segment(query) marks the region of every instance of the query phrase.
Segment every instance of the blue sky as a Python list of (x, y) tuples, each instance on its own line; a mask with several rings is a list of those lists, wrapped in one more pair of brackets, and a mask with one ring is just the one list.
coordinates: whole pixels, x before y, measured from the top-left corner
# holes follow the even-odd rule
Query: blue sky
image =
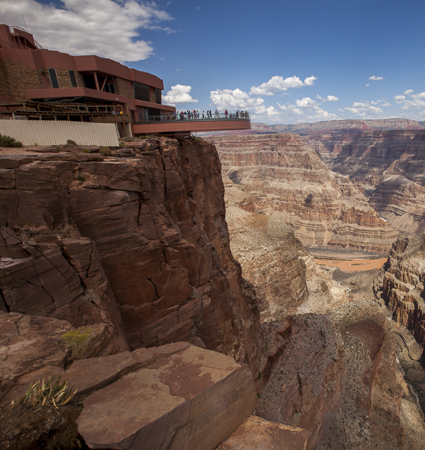
[(0, 0), (0, 21), (13, 25), (23, 26), (23, 14), (28, 29), (44, 47), (74, 54), (96, 54), (118, 60), (134, 68), (155, 74), (164, 80), (164, 102), (176, 105), (177, 109), (249, 110), (253, 121), (271, 124), (309, 122), (338, 119), (374, 119), (397, 117), (425, 120), (425, 93), (424, 24), (425, 2), (421, 0), (337, 0), (258, 1), (222, 0), (159, 0), (154, 3), (131, 0), (66, 0), (62, 1), (30, 0)]

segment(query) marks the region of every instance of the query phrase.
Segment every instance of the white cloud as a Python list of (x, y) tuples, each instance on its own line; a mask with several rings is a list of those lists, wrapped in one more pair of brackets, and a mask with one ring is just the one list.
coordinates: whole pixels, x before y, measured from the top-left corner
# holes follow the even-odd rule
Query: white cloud
[(163, 22), (173, 19), (166, 11), (160, 9), (154, 2), (142, 3), (136, 0), (122, 0), (118, 1), (108, 0), (62, 0), (60, 9), (52, 4), (42, 4), (34, 0), (1, 0), (1, 22), (14, 26), (22, 26), (22, 15), (24, 15), (28, 30), (43, 47), (76, 55), (83, 55), (94, 54), (122, 62), (144, 60), (154, 53), (152, 43), (139, 39), (140, 29), (161, 30), (168, 33), (173, 32), (170, 28), (159, 26)]
[(339, 118), (336, 114), (330, 113), (323, 109), (318, 102), (307, 97), (300, 100), (296, 100), (295, 104), (290, 104), (282, 105), (278, 103), (277, 104), (280, 111), (280, 123), (309, 122), (328, 120), (335, 120)]
[(251, 96), (247, 93), (238, 89), (233, 90), (227, 89), (222, 90), (218, 89), (210, 92), (210, 96), (211, 100), (215, 107), (221, 112), (226, 109), (230, 111), (241, 110), (249, 110), (252, 121), (271, 123), (291, 123), (308, 121), (312, 122), (320, 120), (334, 120), (338, 118), (337, 115), (329, 113), (320, 107), (320, 103), (308, 97), (296, 100), (294, 104), (290, 104), (282, 105), (276, 102), (276, 106), (265, 106), (265, 101), (261, 98)]
[(387, 107), (391, 106), (390, 103), (384, 100), (380, 100), (376, 101), (366, 101), (354, 102), (351, 107), (346, 107), (339, 110), (343, 113), (349, 111), (352, 115), (366, 119), (373, 119), (384, 118), (386, 117), (382, 107)]
[(313, 76), (305, 78), (304, 83), (299, 77), (295, 76), (284, 78), (281, 76), (273, 76), (268, 82), (262, 83), (259, 87), (252, 86), (249, 95), (265, 95), (270, 96), (277, 92), (284, 92), (291, 88), (299, 88), (305, 86), (312, 86), (317, 78)]
[(316, 97), (319, 101), (324, 102), (332, 102), (340, 100), (335, 96), (329, 95), (328, 95), (326, 99), (322, 97), (319, 95), (316, 96)]
[(364, 86), (369, 87), (371, 85), (368, 83)]
[(163, 96), (163, 100), (164, 104), (167, 104), (172, 106), (176, 106), (177, 104), (190, 103), (197, 103), (198, 101), (197, 99), (193, 99), (190, 94), (192, 87), (178, 84), (171, 87), (171, 89)]
[[(394, 97), (397, 103), (402, 105), (401, 110), (405, 111), (414, 110), (425, 108), (425, 91), (417, 94), (413, 94), (414, 91), (411, 89), (405, 91), (403, 95), (398, 95)], [(415, 110), (415, 114), (419, 114), (416, 112)]]
[(378, 76), (372, 75), (374, 76), (370, 76), (369, 79), (370, 80), (378, 81), (383, 80), (384, 80), (384, 78), (380, 76)]
[(249, 94), (239, 89), (232, 90), (228, 89), (222, 90), (218, 89), (210, 92), (210, 98), (215, 107), (221, 111), (226, 109), (231, 110), (245, 110), (249, 109), (252, 113), (263, 113), (267, 110), (264, 105), (264, 99), (260, 98), (253, 98), (249, 96)]
[(304, 84), (307, 86), (311, 86), (314, 85), (314, 81), (318, 79), (317, 78), (313, 76), (309, 77), (308, 77), (304, 80)]
[(299, 107), (313, 107), (318, 105), (318, 103), (310, 98), (311, 97), (306, 97), (300, 100), (297, 99), (296, 101), (296, 105)]

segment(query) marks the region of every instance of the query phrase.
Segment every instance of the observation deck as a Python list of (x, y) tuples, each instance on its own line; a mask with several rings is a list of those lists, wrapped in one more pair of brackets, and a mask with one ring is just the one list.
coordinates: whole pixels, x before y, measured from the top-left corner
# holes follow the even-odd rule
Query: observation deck
[(204, 132), (217, 131), (238, 130), (251, 129), (250, 118), (240, 117), (236, 118), (236, 115), (232, 113), (227, 115), (223, 114), (214, 114), (209, 118), (183, 118), (176, 116), (157, 116), (151, 117), (147, 120), (132, 123), (132, 130), (134, 135), (143, 134), (161, 134), (184, 135), (190, 135), (191, 132)]

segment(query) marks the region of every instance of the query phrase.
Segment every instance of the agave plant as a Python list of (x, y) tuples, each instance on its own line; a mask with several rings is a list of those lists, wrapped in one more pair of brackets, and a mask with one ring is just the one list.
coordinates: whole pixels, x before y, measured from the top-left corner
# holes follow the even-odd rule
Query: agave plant
[(60, 378), (49, 376), (46, 381), (43, 379), (36, 382), (31, 385), (25, 395), (21, 397), (18, 401), (31, 406), (47, 406), (51, 405), (58, 409), (58, 407), (66, 405), (75, 395), (78, 389), (77, 389), (72, 393), (72, 389), (67, 380), (60, 381), (62, 380)]

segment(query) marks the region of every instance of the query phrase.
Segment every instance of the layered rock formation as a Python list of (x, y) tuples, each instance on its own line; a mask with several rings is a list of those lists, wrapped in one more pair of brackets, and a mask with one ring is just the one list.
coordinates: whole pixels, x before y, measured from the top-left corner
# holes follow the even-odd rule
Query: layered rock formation
[(286, 134), (284, 135), (235, 136), (211, 138), (218, 148), (223, 167), (223, 174), (242, 187), (251, 196), (242, 207), (246, 210), (278, 217), (294, 228), (296, 237), (306, 246), (325, 246), (370, 251), (378, 253), (386, 253), (398, 234), (380, 218), (367, 203), (367, 199), (361, 192), (348, 178), (334, 174), (326, 167), (312, 148), (306, 145), (299, 136)]
[[(280, 221), (278, 215), (266, 217), (266, 199), (290, 204), (302, 217), (315, 220), (318, 239), (338, 247), (341, 241), (336, 234), (325, 235), (333, 213), (351, 225), (368, 245), (364, 230), (377, 231), (376, 217), (357, 199), (346, 207), (343, 202), (359, 192), (347, 179), (327, 172), (313, 150), (301, 148), (299, 139), (287, 135), (274, 137), (274, 147), (257, 156), (261, 164), (241, 164), (242, 170), (231, 175), (234, 181), (255, 179), (253, 186), (229, 185), (228, 205), (232, 236), (227, 233), (220, 162), (214, 146), (197, 139), (149, 139), (107, 157), (78, 150), (41, 155), (28, 153), (0, 155), (1, 175), (4, 185), (1, 195), (0, 329), (1, 391), (3, 405), (22, 394), (29, 384), (51, 374), (68, 378), (79, 390), (84, 408), (78, 421), (80, 433), (91, 447), (128, 448), (151, 447), (212, 449), (233, 432), (257, 404), (256, 417), (252, 417), (222, 446), (245, 442), (256, 427), (264, 437), (258, 446), (276, 445), (269, 435), (287, 439), (300, 447), (341, 449), (346, 442), (373, 447), (383, 437), (388, 448), (412, 448), (401, 413), (410, 418), (416, 410), (402, 407), (403, 384), (398, 378), (382, 314), (348, 303), (346, 291), (340, 287), (339, 298), (328, 274), (320, 271), (289, 227)], [(75, 361), (62, 339), (64, 332), (80, 327), (91, 327), (90, 344), (81, 361)], [(25, 434), (12, 425), (6, 435), (0, 435), (2, 445)], [(230, 253), (230, 244), (241, 259), (243, 268), (255, 286), (241, 278), (241, 268)], [(327, 210), (309, 196), (314, 186), (326, 202)], [(358, 437), (362, 426), (378, 438)], [(13, 416), (12, 409), (0, 410), (0, 419)], [(255, 151), (247, 154), (248, 162), (256, 160)], [(287, 180), (296, 184), (285, 192)], [(285, 176), (273, 181), (272, 176), (281, 173)], [(231, 206), (230, 193), (237, 199)]]
[(358, 132), (310, 136), (306, 138), (309, 143), (315, 147), (324, 160), (328, 160), (329, 167), (336, 172), (346, 175), (371, 196), (369, 203), (392, 227), (398, 230), (410, 233), (422, 233), (425, 228), (425, 180), (424, 175), (425, 163), (424, 159), (425, 139), (425, 130), (390, 130), (378, 131)]
[(247, 278), (255, 287), (260, 307), (261, 322), (279, 321), (297, 312), (311, 312), (323, 314), (336, 307), (348, 301), (347, 290), (332, 280), (332, 276), (318, 266), (313, 258), (294, 235), (294, 230), (275, 217), (249, 212), (240, 207), (246, 204), (252, 203), (249, 194), (241, 190), (239, 186), (228, 180), (225, 185), (226, 195), (226, 219), (229, 227), (232, 253), (241, 264), (243, 277)]
[(6, 181), (0, 193), (1, 201), (0, 225), (2, 229), (1, 249), (2, 255), (0, 283), (3, 310), (48, 316), (68, 320), (74, 327), (91, 323), (106, 323), (116, 335), (116, 350), (159, 345), (183, 339), (234, 356), (239, 360), (249, 361), (254, 371), (259, 359), (253, 337), (258, 334), (258, 308), (242, 291), (239, 269), (229, 250), (220, 166), (217, 154), (209, 143), (192, 140), (153, 139), (142, 143), (137, 152), (128, 157), (104, 157), (98, 154), (74, 153), (0, 155), (2, 179)]
[[(409, 235), (409, 236), (401, 238), (393, 245), (387, 262), (382, 270), (382, 298), (392, 313), (395, 320), (410, 330), (418, 343), (425, 347), (425, 303), (423, 298), (425, 291), (424, 285), (425, 275), (425, 235)], [(381, 280), (378, 280), (375, 287), (377, 294), (381, 294), (380, 290)]]
[[(335, 172), (348, 176), (360, 190), (365, 192), (370, 199), (369, 205), (385, 219), (389, 225), (398, 230), (410, 233), (422, 233), (425, 228), (424, 214), (425, 210), (424, 195), (425, 181), (424, 177), (425, 165), (424, 160), (425, 132), (423, 123), (406, 119), (386, 119), (373, 121), (349, 120), (322, 122), (311, 124), (279, 125), (252, 124), (252, 129), (241, 134), (255, 134), (292, 133), (299, 134), (308, 145), (315, 149), (320, 158)], [(237, 131), (229, 134), (234, 136)]]

